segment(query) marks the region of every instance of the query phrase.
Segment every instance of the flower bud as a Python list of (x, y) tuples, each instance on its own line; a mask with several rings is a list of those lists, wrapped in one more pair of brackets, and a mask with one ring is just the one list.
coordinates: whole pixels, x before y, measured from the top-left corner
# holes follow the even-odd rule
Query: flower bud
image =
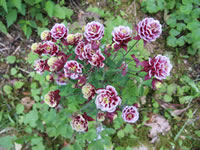
[(50, 106), (48, 107), (56, 107), (59, 103), (61, 96), (60, 98), (59, 92), (61, 91), (58, 90), (54, 90), (56, 91), (51, 91), (44, 96), (44, 102), (48, 105)]
[(51, 32), (49, 30), (45, 30), (41, 33), (40, 38), (41, 36), (41, 40), (47, 41), (51, 40)]

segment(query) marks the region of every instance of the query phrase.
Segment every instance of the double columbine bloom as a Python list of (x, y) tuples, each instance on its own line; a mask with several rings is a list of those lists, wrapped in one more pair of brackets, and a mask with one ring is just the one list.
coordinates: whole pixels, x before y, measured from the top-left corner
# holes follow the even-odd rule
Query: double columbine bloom
[(128, 42), (132, 40), (132, 30), (127, 26), (117, 26), (119, 27), (115, 27), (113, 31), (112, 32), (112, 33), (114, 44), (113, 44), (115, 51), (119, 50), (121, 48), (125, 49), (126, 50), (127, 50), (127, 46)]
[[(84, 104), (95, 98), (96, 108), (102, 110), (97, 115), (97, 121), (104, 121), (106, 118), (112, 122), (117, 115), (117, 111), (120, 110), (121, 98), (114, 87), (108, 84), (105, 89), (96, 89), (92, 84), (88, 83), (89, 75), (86, 73), (87, 69), (81, 64), (86, 64), (90, 66), (90, 70), (87, 72), (93, 72), (95, 67), (98, 68), (103, 68), (105, 65), (105, 57), (101, 51), (101, 40), (104, 35), (104, 25), (96, 21), (92, 21), (86, 25), (84, 33), (70, 33), (67, 27), (63, 24), (56, 23), (50, 31), (46, 30), (42, 32), (41, 37), (42, 43), (34, 43), (31, 48), (32, 52), (37, 54), (41, 57), (45, 55), (45, 59), (39, 59), (35, 61), (34, 66), (36, 72), (41, 74), (45, 71), (49, 71), (48, 77), (48, 81), (55, 82), (60, 86), (64, 86), (70, 82), (70, 80), (76, 80), (71, 82), (76, 82), (73, 87), (81, 89), (83, 96), (87, 100)], [(133, 38), (133, 30), (127, 26), (119, 26), (114, 28), (112, 32), (112, 43), (105, 46), (104, 54), (108, 57), (117, 51), (121, 48), (127, 51), (128, 44), (132, 39), (138, 40), (142, 39), (146, 45), (146, 43), (155, 41), (160, 35), (162, 31), (162, 27), (159, 21), (152, 18), (146, 18), (140, 21), (136, 27), (137, 36)], [(133, 55), (131, 55), (136, 63), (136, 66), (143, 66), (143, 71), (147, 72), (145, 79), (146, 80), (153, 78), (152, 84), (153, 88), (157, 88), (161, 84), (162, 80), (169, 76), (172, 66), (168, 57), (160, 55), (141, 62)], [(72, 117), (71, 125), (73, 129), (79, 132), (84, 132), (88, 130), (88, 121), (92, 121), (94, 120), (85, 113), (81, 114), (75, 114)], [(126, 106), (122, 112), (122, 117), (125, 122), (130, 123), (135, 123), (140, 117), (136, 106)], [(61, 98), (59, 94), (59, 89), (54, 91), (51, 91), (44, 96), (44, 102), (51, 107), (56, 107), (59, 103)], [(122, 76), (126, 75), (128, 71), (128, 64), (125, 57), (120, 67), (116, 67), (122, 71)], [(68, 48), (74, 47), (74, 51), (66, 48), (64, 53), (60, 46), (61, 44), (67, 47), (67, 46), (72, 45)]]
[(152, 85), (155, 90), (156, 88), (156, 84), (160, 84), (161, 83), (163, 79), (167, 79), (165, 78), (170, 75), (170, 72), (172, 68), (172, 64), (170, 62), (169, 58), (165, 56), (159, 55), (153, 58), (149, 58), (149, 60), (146, 60), (142, 62), (140, 62), (138, 58), (135, 57), (135, 55), (131, 55), (135, 62), (136, 62), (136, 66), (140, 66), (139, 65), (143, 67), (143, 71), (147, 72), (147, 75), (145, 76), (145, 80), (149, 80), (149, 79), (153, 78)]
[(155, 41), (161, 34), (162, 32), (162, 27), (159, 21), (152, 18), (146, 18), (144, 19), (137, 24), (136, 29), (136, 30), (138, 34), (134, 39), (137, 40), (143, 39), (144, 43), (144, 44)]
[(68, 61), (67, 61), (64, 67), (65, 76), (69, 78), (74, 80), (78, 78), (82, 73), (82, 70), (83, 66), (76, 61), (72, 60)]
[(96, 105), (97, 108), (103, 110), (101, 111), (109, 112), (113, 112), (115, 111), (117, 106), (121, 104), (121, 99), (118, 95), (116, 90), (113, 86), (107, 85), (105, 89), (99, 89), (95, 92), (98, 94), (95, 101)]
[(93, 21), (89, 23), (85, 26), (85, 30), (84, 35), (87, 40), (87, 41), (91, 42), (89, 41), (94, 41), (101, 40), (104, 35), (104, 27), (101, 23), (94, 21)]
[(139, 118), (139, 114), (137, 108), (134, 106), (127, 106), (123, 109), (122, 113), (122, 117), (125, 122), (131, 123), (135, 123)]
[(62, 39), (66, 39), (68, 34), (68, 29), (64, 24), (60, 24), (56, 23), (52, 28), (51, 30), (51, 34), (52, 38), (56, 39), (57, 40)]

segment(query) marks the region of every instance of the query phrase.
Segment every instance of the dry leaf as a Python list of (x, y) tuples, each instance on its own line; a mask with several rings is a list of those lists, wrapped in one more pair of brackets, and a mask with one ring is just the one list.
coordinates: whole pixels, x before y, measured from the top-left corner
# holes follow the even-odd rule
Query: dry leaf
[(164, 135), (170, 130), (170, 126), (168, 120), (167, 120), (163, 117), (157, 114), (153, 114), (150, 116), (150, 120), (145, 123), (145, 125), (151, 127), (150, 132), (150, 134), (148, 135), (151, 139), (152, 138), (151, 144), (152, 143), (156, 142), (159, 138), (158, 134), (162, 133), (160, 134)]
[(26, 112), (26, 113), (30, 111), (32, 107), (32, 106), (35, 102), (29, 97), (24, 97), (23, 99), (22, 97), (21, 104), (23, 104), (25, 108), (24, 112)]

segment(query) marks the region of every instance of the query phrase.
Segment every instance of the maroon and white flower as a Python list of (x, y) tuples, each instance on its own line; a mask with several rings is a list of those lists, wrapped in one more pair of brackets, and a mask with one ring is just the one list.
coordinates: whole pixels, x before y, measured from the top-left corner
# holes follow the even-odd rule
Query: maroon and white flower
[(88, 62), (93, 66), (103, 68), (104, 67), (104, 63), (102, 62), (106, 59), (105, 58), (101, 52), (100, 48), (99, 50), (95, 51), (97, 52), (95, 53), (89, 58)]
[(88, 121), (80, 114), (77, 115), (72, 117), (72, 121), (70, 122), (72, 129), (78, 132), (84, 132), (88, 130)]
[(48, 64), (50, 68), (48, 69), (52, 72), (56, 72), (61, 70), (64, 66), (65, 62), (62, 62), (64, 61), (60, 58), (62, 57), (55, 57), (54, 56), (50, 57), (50, 58), (47, 63), (48, 63)]
[(103, 122), (104, 121), (106, 117), (106, 113), (104, 112), (98, 112), (97, 116), (97, 120), (101, 122)]
[(66, 85), (69, 79), (69, 78), (66, 77), (64, 73), (65, 72), (60, 71), (62, 72), (58, 72), (56, 80), (56, 83), (59, 85)]
[(43, 50), (45, 54), (50, 54), (48, 55), (54, 56), (59, 53), (59, 48), (55, 43), (50, 41), (48, 41), (44, 42), (43, 44), (41, 44), (40, 48), (43, 49)]
[(68, 28), (63, 24), (56, 23), (52, 28), (51, 30), (51, 34), (52, 38), (53, 38), (57, 40), (62, 39), (66, 39), (68, 34)]
[(144, 19), (138, 23), (137, 27), (136, 28), (138, 35), (133, 39), (138, 40), (143, 39), (144, 41), (144, 43), (155, 41), (161, 34), (162, 32), (162, 26), (159, 21), (152, 18), (146, 18)]
[(47, 63), (47, 60), (45, 60), (39, 59), (35, 61), (34, 64), (34, 71), (35, 69), (38, 74), (42, 74), (45, 70), (48, 71), (49, 71), (49, 67)]
[(137, 108), (134, 106), (127, 106), (123, 109), (122, 113), (122, 117), (125, 122), (131, 123), (135, 123), (139, 118), (139, 114)]
[(104, 35), (104, 27), (101, 23), (94, 21), (93, 21), (89, 23), (85, 26), (85, 30), (84, 35), (87, 40), (88, 41), (101, 40)]
[(105, 89), (100, 89), (95, 92), (98, 94), (95, 101), (96, 105), (97, 108), (102, 110), (103, 111), (109, 112), (113, 112), (115, 111), (117, 106), (121, 104), (121, 98), (117, 95), (117, 91), (116, 90), (113, 86), (107, 85)]
[(127, 64), (124, 62), (122, 62), (122, 64), (119, 69), (123, 70), (122, 71), (122, 76), (125, 76), (127, 74), (128, 70), (128, 64)]
[(72, 79), (76, 79), (82, 74), (82, 70), (83, 66), (76, 61), (72, 60), (68, 61), (67, 61), (64, 67), (65, 76), (68, 77)]
[(42, 55), (44, 53), (44, 49), (41, 48), (41, 45), (43, 44), (39, 43), (33, 43), (31, 47), (31, 51), (34, 53), (39, 54), (37, 55)]
[(85, 43), (82, 41), (80, 41), (77, 45), (75, 49), (75, 53), (77, 56), (79, 60), (83, 60), (87, 58), (86, 57), (84, 49)]
[(148, 58), (150, 59), (142, 62), (141, 62), (134, 56), (136, 55), (131, 55), (134, 60), (135, 61), (137, 66), (140, 65), (144, 67), (145, 68), (141, 71), (144, 71), (148, 73), (145, 77), (145, 80), (147, 80), (153, 77), (154, 77), (159, 80), (167, 79), (165, 78), (170, 75), (170, 72), (172, 68), (172, 66), (168, 57), (160, 55), (157, 55), (157, 56), (153, 58)]
[(118, 45), (118, 49), (115, 49), (116, 52), (119, 48), (125, 48), (123, 49), (127, 50), (127, 46), (128, 42), (132, 40), (132, 30), (127, 26), (118, 26), (117, 28), (116, 26), (112, 32), (113, 39), (114, 43), (116, 43)]
[(46, 76), (46, 80), (52, 82), (54, 81), (54, 75), (52, 74), (50, 74)]
[(59, 94), (60, 91), (58, 90), (54, 90), (56, 91), (51, 91), (47, 94), (44, 96), (44, 102), (48, 105), (50, 106), (48, 107), (56, 107), (59, 103), (61, 96)]
[(88, 83), (86, 83), (83, 87), (82, 85), (82, 90), (83, 96), (84, 98), (89, 100), (93, 99), (96, 93), (96, 89), (95, 88), (92, 84)]
[(41, 40), (46, 41), (50, 41), (51, 39), (51, 32), (49, 30), (45, 30), (41, 33), (40, 38), (41, 36)]

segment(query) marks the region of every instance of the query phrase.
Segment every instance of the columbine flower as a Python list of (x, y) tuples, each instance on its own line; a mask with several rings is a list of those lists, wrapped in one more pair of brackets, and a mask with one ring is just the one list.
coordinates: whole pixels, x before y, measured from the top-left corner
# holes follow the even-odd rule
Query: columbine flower
[(44, 51), (41, 47), (41, 43), (33, 43), (31, 47), (32, 52), (36, 53), (36, 54), (40, 55), (44, 53)]
[(153, 77), (154, 77), (159, 80), (167, 79), (165, 78), (170, 75), (170, 72), (172, 68), (172, 66), (168, 57), (160, 55), (157, 55), (157, 56), (153, 58), (148, 58), (150, 59), (142, 62), (139, 62), (139, 58), (138, 60), (134, 55), (131, 55), (134, 60), (135, 61), (137, 66), (140, 65), (144, 67), (145, 68), (141, 71), (144, 71), (148, 73), (145, 77), (145, 80), (147, 80)]
[(131, 123), (135, 123), (139, 118), (139, 114), (137, 108), (134, 106), (127, 106), (123, 109), (122, 113), (122, 117), (125, 122)]
[(66, 85), (69, 79), (70, 78), (65, 77), (65, 76), (64, 72), (60, 71), (62, 72), (58, 72), (56, 80), (56, 83), (59, 85)]
[(105, 112), (98, 112), (97, 116), (97, 120), (101, 122), (103, 122), (105, 120), (106, 114)]
[(88, 83), (86, 83), (83, 87), (82, 85), (82, 89), (83, 97), (86, 99), (90, 99), (90, 101), (93, 97), (94, 99), (95, 93), (96, 91), (94, 86), (92, 84)]
[(48, 63), (48, 64), (50, 68), (49, 70), (52, 72), (59, 71), (63, 68), (64, 64), (64, 63), (60, 57), (53, 57), (55, 56), (51, 57), (50, 58), (47, 63)]
[(88, 61), (92, 66), (103, 68), (104, 67), (104, 63), (102, 62), (106, 59), (105, 58), (101, 52), (100, 50), (101, 49), (97, 50), (95, 54), (92, 55)]
[(54, 56), (59, 52), (59, 48), (58, 47), (55, 43), (50, 41), (48, 41), (44, 42), (43, 44), (41, 44), (40, 48), (43, 49), (43, 50), (45, 54), (50, 54), (48, 55)]
[(72, 117), (72, 121), (70, 122), (72, 129), (78, 132), (83, 132), (88, 131), (88, 121), (80, 114)]
[(96, 105), (97, 108), (102, 110), (103, 111), (109, 112), (113, 112), (115, 111), (117, 106), (121, 104), (121, 99), (117, 94), (117, 92), (113, 86), (108, 85), (107, 84), (106, 89), (100, 89), (95, 92), (98, 94), (95, 101)]
[(101, 51), (100, 49), (96, 50), (94, 50), (93, 51), (92, 46), (89, 42), (88, 44), (84, 46), (84, 55), (83, 55), (87, 60), (88, 58), (88, 63), (89, 63), (93, 66), (100, 67), (100, 68), (104, 67), (104, 63), (102, 62), (106, 59), (105, 58), (101, 52)]
[(37, 73), (42, 74), (45, 70), (48, 71), (49, 71), (49, 67), (47, 63), (47, 60), (46, 60), (39, 59), (35, 61), (34, 64), (34, 71), (35, 69)]
[(56, 39), (56, 40), (60, 39), (64, 38), (62, 39), (66, 39), (68, 34), (68, 28), (63, 24), (56, 23), (52, 28), (51, 30), (51, 34), (52, 38)]
[(82, 60), (85, 59), (86, 59), (85, 51), (84, 50), (85, 43), (81, 41), (77, 44), (77, 45), (75, 49), (75, 54), (77, 55), (78, 59)]
[(123, 49), (127, 50), (127, 46), (128, 42), (132, 39), (132, 30), (127, 26), (118, 26), (117, 28), (116, 26), (112, 32), (113, 40), (117, 45), (117, 49), (116, 47), (115, 51), (119, 50), (119, 48), (125, 48)]
[(128, 64), (127, 64), (124, 62), (122, 62), (122, 64), (119, 69), (123, 70), (122, 71), (122, 76), (125, 76), (128, 71)]
[(72, 79), (76, 79), (82, 74), (82, 70), (83, 66), (76, 61), (72, 60), (68, 61), (67, 61), (64, 67), (65, 76), (68, 77)]
[(136, 28), (138, 35), (133, 39), (138, 40), (143, 39), (145, 44), (148, 42), (151, 42), (156, 40), (160, 35), (162, 31), (162, 27), (159, 21), (157, 20), (152, 19), (154, 18), (146, 18), (144, 19), (138, 23), (137, 27)]
[(85, 30), (84, 35), (85, 37), (88, 41), (101, 40), (104, 35), (104, 27), (101, 23), (94, 21), (93, 21), (89, 23), (85, 26)]
[(49, 30), (45, 30), (41, 33), (40, 38), (41, 36), (41, 40), (46, 41), (50, 41), (51, 39), (51, 32)]
[(70, 122), (72, 129), (78, 132), (87, 132), (88, 130), (88, 121), (94, 121), (94, 119), (89, 116), (85, 113), (81, 115), (82, 114), (80, 114), (72, 116), (72, 121)]
[(60, 91), (58, 90), (54, 90), (56, 91), (51, 91), (47, 94), (44, 96), (44, 102), (51, 107), (56, 107), (59, 103), (61, 96), (59, 94)]

